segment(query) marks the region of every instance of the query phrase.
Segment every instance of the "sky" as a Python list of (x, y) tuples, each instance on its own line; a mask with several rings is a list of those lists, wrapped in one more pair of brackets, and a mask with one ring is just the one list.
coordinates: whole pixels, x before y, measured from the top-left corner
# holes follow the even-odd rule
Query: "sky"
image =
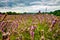
[(25, 12), (38, 12), (40, 10), (42, 12), (48, 12), (58, 10), (60, 10), (60, 0), (0, 0), (0, 12), (9, 12), (7, 11), (18, 12), (22, 13)]

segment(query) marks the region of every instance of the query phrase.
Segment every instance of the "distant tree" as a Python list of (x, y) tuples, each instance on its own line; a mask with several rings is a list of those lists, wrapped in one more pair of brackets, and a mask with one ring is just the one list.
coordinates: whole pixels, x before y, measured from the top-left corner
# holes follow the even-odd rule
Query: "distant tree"
[(55, 10), (53, 14), (57, 16), (60, 16), (60, 10), (56, 10), (56, 12)]
[(16, 12), (12, 12), (13, 16), (14, 15), (18, 14)]
[(24, 12), (25, 15), (27, 12)]
[(3, 13), (1, 14), (5, 14), (7, 13)]
[(14, 12), (5, 12), (9, 15), (16, 15), (18, 13)]
[(0, 13), (1, 15), (1, 11)]
[(7, 14), (11, 15), (13, 13), (11, 12), (7, 12)]
[(37, 12), (40, 13), (41, 13), (41, 11)]
[(54, 14), (52, 15), (60, 16), (60, 10), (56, 10), (52, 12), (49, 12), (49, 14)]

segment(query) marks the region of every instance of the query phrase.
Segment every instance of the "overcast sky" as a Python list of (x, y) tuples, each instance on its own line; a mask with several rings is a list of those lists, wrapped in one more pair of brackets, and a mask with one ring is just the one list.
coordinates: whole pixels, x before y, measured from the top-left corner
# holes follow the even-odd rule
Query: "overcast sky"
[[(47, 11), (51, 11), (58, 10), (60, 9), (60, 0), (0, 0), (0, 12), (5, 12), (10, 11), (14, 12), (12, 11), (19, 12), (38, 12), (40, 10), (43, 12)], [(46, 11), (46, 9), (47, 9), (47, 10)]]

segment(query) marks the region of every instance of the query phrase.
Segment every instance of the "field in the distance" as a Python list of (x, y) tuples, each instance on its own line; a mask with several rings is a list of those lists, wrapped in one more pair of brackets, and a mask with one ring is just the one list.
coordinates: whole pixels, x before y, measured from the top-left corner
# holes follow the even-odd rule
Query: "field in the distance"
[[(21, 15), (7, 15), (6, 18), (5, 15), (2, 15), (0, 14), (0, 27), (4, 28), (1, 25), (2, 20), (7, 23), (7, 25), (4, 24), (3, 25), (5, 25), (4, 27), (6, 27), (8, 32), (8, 27), (10, 29), (9, 31), (10, 31), (11, 34), (9, 37), (11, 40), (22, 39), (22, 40), (43, 40), (44, 39), (44, 40), (60, 40), (60, 16), (56, 16), (51, 14), (21, 14)], [(33, 28), (35, 27), (35, 29), (30, 28), (33, 26)], [(32, 36), (30, 32), (32, 30)], [(11, 27), (11, 25), (12, 25), (12, 29), (10, 28), (9, 27)], [(0, 39), (2, 39), (2, 36), (0, 37)], [(11, 23), (15, 23), (13, 25)], [(23, 36), (20, 38), (20, 36)], [(15, 27), (16, 25), (17, 27)], [(5, 17), (5, 18), (4, 17)], [(3, 19), (4, 19), (4, 20)], [(8, 23), (7, 22), (8, 22)], [(12, 30), (12, 31), (11, 31)], [(2, 32), (2, 31), (1, 31)], [(18, 38), (19, 37), (19, 38)]]

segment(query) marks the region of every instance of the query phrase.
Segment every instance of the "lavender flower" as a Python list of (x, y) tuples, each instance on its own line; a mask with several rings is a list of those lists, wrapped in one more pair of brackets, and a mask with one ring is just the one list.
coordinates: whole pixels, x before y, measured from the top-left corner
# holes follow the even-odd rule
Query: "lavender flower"
[(33, 39), (34, 37), (34, 32), (32, 31), (30, 31), (30, 34)]
[(2, 21), (0, 25), (1, 26), (6, 22)]
[(30, 32), (31, 40), (35, 39), (34, 38), (34, 33), (35, 27), (33, 26), (30, 27)]
[(18, 22), (14, 21), (13, 20), (13, 24), (17, 27), (18, 27)]
[(53, 19), (52, 24), (55, 24), (55, 20), (54, 21)]
[(31, 25), (30, 30), (34, 30), (35, 28), (36, 27), (32, 26)]
[(1, 31), (4, 32), (3, 27)]
[(51, 27), (55, 27), (54, 26), (57, 20), (53, 20), (52, 23)]
[(16, 24), (16, 27), (18, 27), (18, 24)]
[(0, 30), (2, 30), (2, 29), (6, 24), (3, 20), (0, 24)]
[(0, 14), (0, 18), (2, 15), (3, 14)]

